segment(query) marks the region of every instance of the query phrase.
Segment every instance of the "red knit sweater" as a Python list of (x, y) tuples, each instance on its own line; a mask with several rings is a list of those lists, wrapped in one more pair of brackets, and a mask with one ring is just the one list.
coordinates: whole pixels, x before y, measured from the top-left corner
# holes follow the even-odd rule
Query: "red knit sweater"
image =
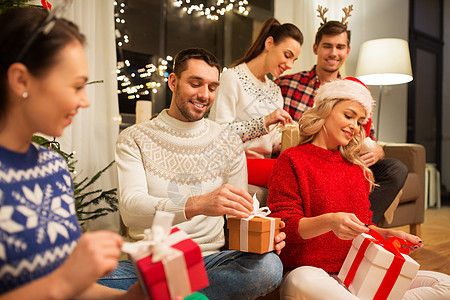
[(313, 266), (321, 268), (330, 273), (338, 273), (351, 246), (351, 241), (340, 240), (332, 231), (311, 239), (303, 240), (298, 233), (298, 226), (300, 218), (318, 216), (326, 213), (341, 212), (353, 213), (364, 223), (371, 223), (371, 215), (369, 197), (369, 183), (365, 178), (361, 168), (344, 160), (339, 151), (330, 151), (311, 144), (304, 144), (288, 149), (283, 152), (275, 163), (269, 185), (268, 206), (272, 212), (271, 217), (281, 217), (286, 224), (286, 246), (282, 251), (280, 256), (286, 269), (291, 269), (301, 266)]

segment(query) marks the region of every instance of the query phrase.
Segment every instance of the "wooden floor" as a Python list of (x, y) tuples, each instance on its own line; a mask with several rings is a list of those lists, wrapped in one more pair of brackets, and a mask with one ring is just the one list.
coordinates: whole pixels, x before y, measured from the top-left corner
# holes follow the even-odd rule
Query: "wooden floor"
[[(424, 247), (410, 255), (414, 259), (420, 264), (420, 270), (428, 270), (441, 272), (450, 275), (450, 206), (444, 206), (440, 209), (429, 208), (425, 213), (425, 221), (421, 228), (421, 237), (424, 243)], [(396, 229), (408, 232), (408, 226), (393, 228)]]

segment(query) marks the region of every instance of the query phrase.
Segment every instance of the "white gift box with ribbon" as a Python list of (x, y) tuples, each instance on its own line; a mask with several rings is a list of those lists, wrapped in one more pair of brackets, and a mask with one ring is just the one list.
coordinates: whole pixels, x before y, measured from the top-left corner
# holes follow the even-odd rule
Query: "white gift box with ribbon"
[(233, 217), (229, 217), (227, 220), (227, 227), (229, 230), (229, 249), (255, 253), (266, 253), (274, 250), (275, 243), (274, 241), (275, 237), (279, 232), (281, 219), (277, 218), (267, 217), (271, 212), (268, 207), (261, 207), (259, 202), (255, 194), (253, 197), (253, 210), (250, 216), (242, 219)]
[(130, 243), (125, 242), (121, 250), (128, 253), (130, 259), (134, 265), (137, 275), (144, 290), (153, 300), (183, 298), (189, 295), (193, 292), (208, 286), (208, 281), (202, 258), (201, 251), (197, 244), (189, 238), (185, 232), (176, 228), (171, 229), (174, 216), (172, 213), (158, 211), (154, 218), (152, 229), (145, 229), (145, 236), (144, 240), (138, 242)]

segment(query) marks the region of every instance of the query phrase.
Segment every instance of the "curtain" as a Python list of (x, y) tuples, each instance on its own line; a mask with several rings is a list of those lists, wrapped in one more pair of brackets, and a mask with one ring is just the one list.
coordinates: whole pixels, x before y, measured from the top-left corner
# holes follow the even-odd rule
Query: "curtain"
[[(115, 28), (114, 19), (114, 7), (113, 0), (75, 0), (68, 10), (64, 13), (64, 17), (76, 23), (88, 40), (85, 48), (89, 66), (89, 81), (104, 81), (100, 83), (89, 84), (86, 88), (91, 107), (80, 109), (70, 126), (66, 128), (62, 137), (57, 139), (60, 143), (62, 150), (67, 153), (75, 152), (76, 163), (75, 168), (78, 173), (75, 181), (80, 181), (86, 177), (91, 178), (94, 174), (108, 165), (114, 158), (114, 147), (119, 131), (119, 116), (116, 73), (116, 49), (114, 32)], [(86, 223), (86, 230), (106, 229), (119, 232), (119, 213), (115, 212)], [(115, 163), (91, 187), (89, 191), (97, 189), (107, 190), (117, 187), (117, 176)], [(57, 5), (60, 0), (48, 0), (52, 4)], [(97, 208), (97, 206), (91, 206), (91, 210)]]

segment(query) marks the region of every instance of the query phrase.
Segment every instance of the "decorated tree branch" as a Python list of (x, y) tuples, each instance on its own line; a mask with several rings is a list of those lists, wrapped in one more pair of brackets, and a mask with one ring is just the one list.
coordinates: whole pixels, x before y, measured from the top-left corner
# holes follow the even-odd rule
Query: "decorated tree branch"
[[(105, 172), (114, 164), (114, 160), (104, 168), (96, 173), (91, 178), (85, 177), (80, 181), (77, 181), (78, 175), (75, 166), (77, 161), (74, 157), (74, 153), (69, 154), (61, 150), (59, 144), (56, 140), (51, 141), (41, 136), (34, 135), (33, 138), (33, 142), (47, 147), (59, 153), (65, 160), (68, 166), (69, 171), (72, 176), (74, 191), (75, 207), (80, 226), (83, 226), (87, 220), (93, 220), (118, 210), (117, 188), (104, 191), (99, 189), (88, 191), (88, 187), (92, 186), (101, 176)], [(92, 206), (98, 206), (103, 205), (93, 210), (88, 209)]]
[(30, 5), (30, 0), (1, 0), (0, 3), (0, 12), (1, 14), (4, 10), (20, 6), (32, 6), (41, 7), (45, 9), (51, 10), (52, 6), (50, 2), (46, 0), (41, 0), (41, 5), (31, 4)]
[(7, 9), (12, 8), (17, 6), (21, 6), (25, 5), (28, 1), (29, 0), (2, 0), (0, 3), (0, 13)]

